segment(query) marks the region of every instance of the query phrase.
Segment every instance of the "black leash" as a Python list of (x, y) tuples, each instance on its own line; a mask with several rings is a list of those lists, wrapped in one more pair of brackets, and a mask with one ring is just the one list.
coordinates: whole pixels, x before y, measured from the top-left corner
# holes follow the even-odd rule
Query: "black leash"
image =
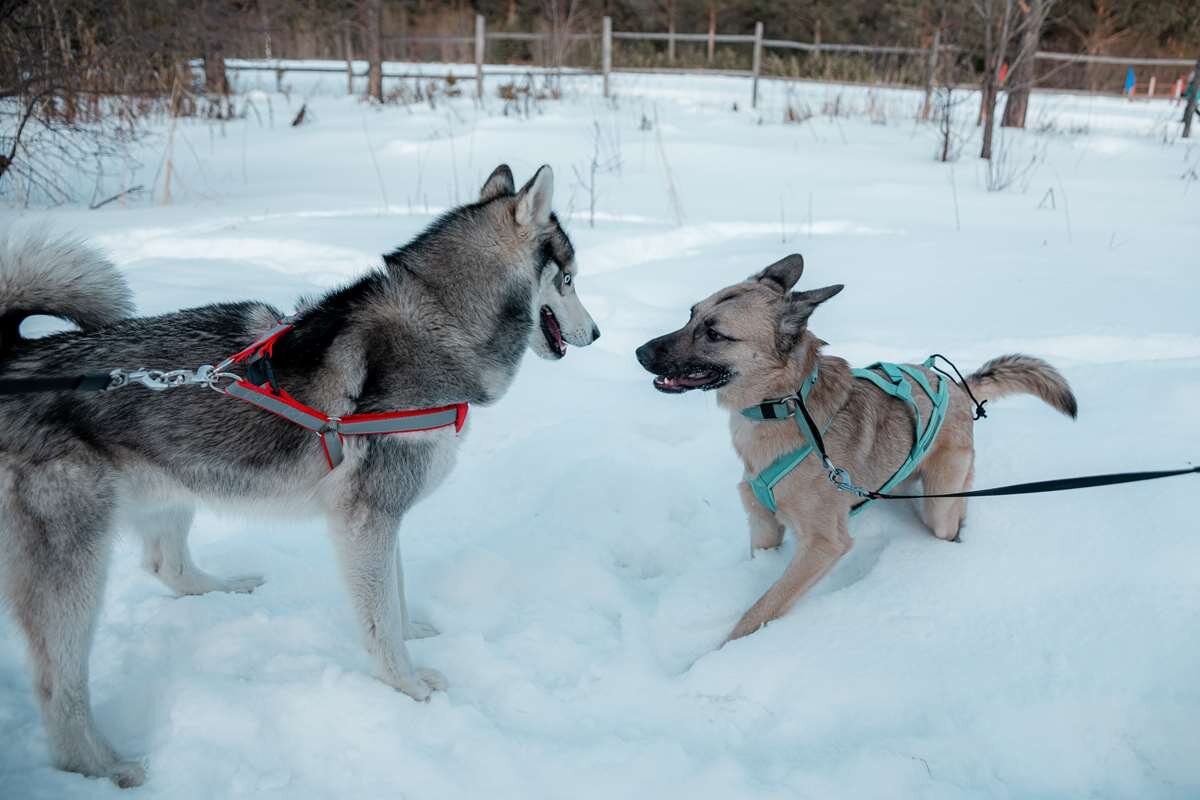
[(1200, 474), (1200, 466), (1174, 470), (1114, 473), (1047, 480), (1015, 484), (985, 489), (953, 493), (905, 495), (884, 494), (877, 492), (866, 492), (865, 497), (871, 500), (891, 500), (937, 498), (964, 498), (1029, 494), (1055, 492), (1152, 480), (1188, 474)]
[[(809, 430), (811, 440), (821, 458), (831, 483), (840, 491), (852, 493), (864, 498), (863, 502), (855, 504), (854, 509), (871, 500), (895, 500), (941, 498), (959, 498), (1004, 496), (1056, 492), (1145, 481), (1190, 474), (1200, 474), (1200, 466), (1174, 470), (1113, 473), (1029, 482), (977, 490), (951, 493), (899, 495), (866, 490), (854, 484), (848, 472), (834, 465), (829, 457), (820, 431), (807, 408), (801, 393), (797, 392), (794, 398), (797, 409)], [(976, 419), (987, 416), (982, 402), (977, 401), (953, 362), (939, 354), (934, 354), (952, 367), (977, 410)], [(949, 379), (954, 380), (948, 373), (933, 367)]]
[(102, 391), (108, 389), (113, 379), (111, 373), (92, 373), (73, 376), (18, 378), (0, 379), (0, 395), (8, 395), (63, 391)]

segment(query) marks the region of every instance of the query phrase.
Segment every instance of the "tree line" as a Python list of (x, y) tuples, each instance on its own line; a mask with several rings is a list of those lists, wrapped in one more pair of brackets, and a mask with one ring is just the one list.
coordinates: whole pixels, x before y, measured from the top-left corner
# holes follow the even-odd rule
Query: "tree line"
[[(1002, 124), (1023, 126), (1030, 86), (1074, 84), (1074, 88), (1111, 88), (1119, 68), (1106, 65), (1053, 65), (1039, 73), (1032, 55), (1038, 48), (1090, 54), (1190, 57), (1200, 54), (1200, 0), (664, 0), (213, 0), (0, 0), (0, 190), (6, 173), (17, 164), (31, 128), (67, 149), (73, 138), (55, 134), (105, 124), (115, 136), (148, 109), (165, 107), (171, 114), (221, 113), (230, 88), (225, 58), (355, 58), (369, 61), (368, 96), (383, 99), (381, 62), (387, 60), (450, 61), (471, 59), (472, 44), (446, 38), (471, 36), (476, 14), (485, 16), (489, 31), (544, 32), (545, 40), (490, 43), (489, 60), (537, 64), (594, 66), (599, 60), (595, 39), (602, 17), (610, 16), (617, 31), (750, 33), (761, 20), (770, 38), (832, 44), (845, 43), (926, 48), (935, 40), (949, 48), (934, 77), (940, 84), (977, 83), (983, 91), (979, 117), (985, 125), (983, 155), (988, 157), (996, 101), (1002, 87), (1009, 93)], [(767, 74), (922, 83), (927, 61), (919, 56), (870, 57), (772, 54), (765, 65)], [(623, 64), (655, 66), (746, 66), (749, 48), (673, 42), (621, 44)], [(203, 80), (197, 83), (192, 62), (203, 62)]]

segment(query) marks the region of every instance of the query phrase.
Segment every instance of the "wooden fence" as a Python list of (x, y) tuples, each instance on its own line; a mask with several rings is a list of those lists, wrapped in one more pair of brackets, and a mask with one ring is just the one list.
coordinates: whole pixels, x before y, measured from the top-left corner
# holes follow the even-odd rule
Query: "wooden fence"
[[(684, 73), (688, 72), (742, 76), (750, 78), (751, 108), (757, 107), (764, 50), (841, 54), (905, 55), (922, 58), (925, 62), (924, 78), (925, 108), (929, 106), (936, 79), (939, 60), (944, 54), (961, 52), (960, 47), (941, 44), (940, 30), (935, 32), (929, 47), (923, 48), (835, 43), (807, 42), (765, 38), (763, 23), (755, 22), (754, 34), (680, 33), (613, 31), (611, 17), (604, 16), (600, 33), (578, 33), (488, 32), (484, 15), (476, 15), (474, 36), (424, 36), (402, 37), (408, 43), (473, 45), (475, 75), (455, 77), (460, 80), (474, 80), (476, 95), (482, 98), (484, 89), (484, 67), (488, 42), (509, 41), (539, 42), (548, 46), (563, 46), (566, 42), (599, 41), (601, 56), (599, 70), (571, 69), (568, 74), (602, 75), (604, 97), (611, 95), (611, 75), (615, 72), (643, 72), (649, 70), (613, 68), (613, 41), (665, 42), (672, 54), (676, 43), (705, 43), (711, 56), (716, 44), (738, 44), (752, 46), (751, 70), (716, 70), (690, 68), (659, 69), (652, 71)], [(1037, 61), (1084, 63), (1130, 66), (1193, 67), (1192, 59), (1151, 58), (1076, 54), (1039, 50), (1034, 56)], [(272, 70), (280, 74), (286, 71), (322, 72), (341, 72), (338, 67), (228, 65), (231, 70)], [(385, 78), (415, 78), (429, 76), (409, 73), (400, 74), (383, 72)], [(488, 69), (488, 74), (497, 75), (524, 74), (525, 71)], [(361, 75), (354, 73), (351, 62), (347, 61), (346, 73), (349, 85)]]

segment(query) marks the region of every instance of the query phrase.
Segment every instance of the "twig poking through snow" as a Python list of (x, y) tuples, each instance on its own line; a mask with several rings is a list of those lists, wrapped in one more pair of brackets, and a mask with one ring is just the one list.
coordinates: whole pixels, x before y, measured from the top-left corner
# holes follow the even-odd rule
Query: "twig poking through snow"
[(1058, 182), (1064, 208), (1064, 216), (1068, 242), (1072, 242), (1072, 231), (1068, 200), (1066, 192), (1060, 176), (1057, 170), (1055, 170), (1056, 179)]
[(684, 215), (672, 175), (661, 133), (661, 126), (658, 121), (657, 108), (655, 108), (654, 132), (658, 153), (663, 167), (669, 203), (677, 225), (682, 225), (684, 221)]
[(361, 117), (362, 127), (367, 146), (377, 177), (383, 201), (384, 213), (388, 213), (389, 205), (384, 182), (383, 177), (374, 152), (367, 128), (365, 114)]
[(953, 164), (951, 164), (950, 171), (950, 183), (952, 190), (952, 195), (954, 204), (956, 231), (961, 232), (961, 224), (956, 184), (955, 174)]
[(95, 210), (117, 200), (142, 191), (144, 187), (141, 185), (137, 185), (124, 190), (115, 194), (100, 202), (94, 203), (89, 206), (89, 210)]

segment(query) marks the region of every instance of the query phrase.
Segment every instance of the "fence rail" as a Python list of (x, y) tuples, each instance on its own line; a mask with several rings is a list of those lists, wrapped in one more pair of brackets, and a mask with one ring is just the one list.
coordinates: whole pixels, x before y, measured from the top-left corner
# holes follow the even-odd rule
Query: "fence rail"
[(1192, 66), (1195, 59), (1158, 58), (1132, 57), (1076, 54), (1048, 51), (1038, 51), (1035, 55), (1035, 59), (1064, 62), (1093, 63), (1136, 66)]
[[(943, 54), (963, 52), (959, 46), (941, 44), (941, 31), (936, 31), (929, 47), (886, 46), (848, 43), (805, 42), (764, 38), (762, 22), (755, 23), (755, 34), (737, 34), (613, 31), (610, 17), (604, 17), (600, 33), (532, 32), (488, 32), (483, 15), (476, 15), (475, 36), (382, 36), (383, 41), (402, 41), (413, 44), (456, 45), (474, 45), (475, 75), (455, 75), (456, 80), (475, 80), (477, 96), (482, 96), (487, 43), (504, 41), (537, 42), (552, 45), (573, 42), (599, 40), (601, 55), (599, 72), (603, 77), (604, 97), (611, 95), (610, 75), (614, 72), (644, 72), (649, 70), (613, 68), (613, 41), (667, 42), (673, 58), (675, 43), (699, 43), (708, 45), (710, 61), (715, 44), (752, 44), (752, 67), (749, 71), (732, 69), (658, 68), (651, 71), (676, 73), (697, 72), (712, 74), (747, 76), (751, 78), (751, 107), (757, 107), (759, 80), (761, 76), (763, 49), (767, 49), (821, 53), (843, 53), (914, 56), (925, 58), (925, 109), (929, 108), (939, 60)], [(1033, 58), (1040, 61), (1137, 66), (1193, 66), (1193, 59), (1078, 54), (1038, 50)], [(275, 66), (231, 66), (238, 70), (317, 72), (346, 72), (350, 87), (357, 76), (348, 62), (345, 71), (335, 67)], [(415, 73), (382, 73), (387, 78), (430, 77)], [(525, 74), (526, 70), (498, 70), (489, 68), (489, 74), (504, 75)], [(572, 69), (563, 74), (597, 74), (596, 70)]]

